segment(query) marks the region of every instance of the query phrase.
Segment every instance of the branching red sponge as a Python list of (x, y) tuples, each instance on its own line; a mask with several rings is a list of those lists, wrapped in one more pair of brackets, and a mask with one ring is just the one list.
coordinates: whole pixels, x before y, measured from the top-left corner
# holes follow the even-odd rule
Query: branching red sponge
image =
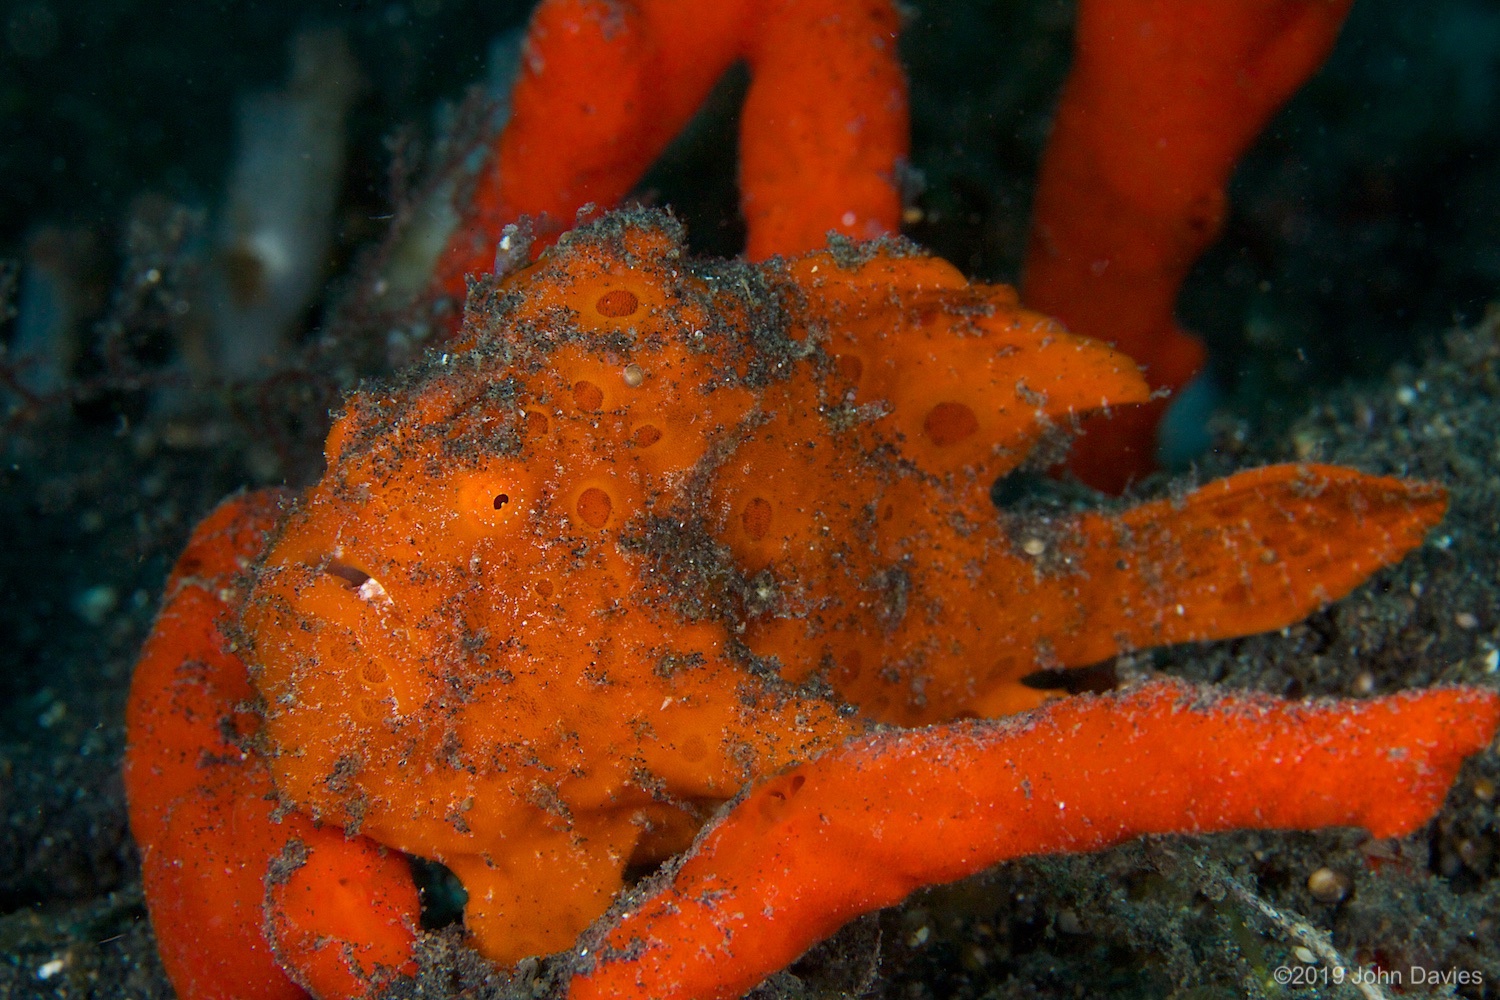
[(720, 76), (738, 59), (746, 62), (752, 78), (741, 118), (740, 185), (751, 259), (821, 248), (830, 230), (864, 240), (898, 231), (901, 210), (900, 171), (908, 149), (906, 81), (895, 50), (900, 18), (891, 0), (545, 0), (536, 9), (527, 33), (521, 73), (511, 98), (512, 113), (465, 208), (465, 220), (439, 264), (438, 287), (461, 301), (468, 276), (491, 271), (501, 229), (524, 215), (534, 217), (547, 241), (572, 224), (575, 213), (587, 203), (614, 208), (690, 119)]
[(739, 996), (856, 916), (895, 903), (920, 887), (956, 880), (1000, 861), (1035, 854), (1092, 851), (1144, 834), (1361, 825), (1380, 838), (1408, 834), (1432, 817), (1465, 757), (1488, 746), (1500, 721), (1500, 694), (1482, 689), (1437, 689), (1365, 701), (1291, 702), (1259, 696), (1230, 696), (1160, 681), (1115, 696), (1074, 698), (1004, 722), (964, 723), (872, 735), (760, 784), (705, 834), (667, 886), (644, 899), (629, 900), (602, 941), (597, 938), (568, 991), (569, 1000), (726, 1000)]

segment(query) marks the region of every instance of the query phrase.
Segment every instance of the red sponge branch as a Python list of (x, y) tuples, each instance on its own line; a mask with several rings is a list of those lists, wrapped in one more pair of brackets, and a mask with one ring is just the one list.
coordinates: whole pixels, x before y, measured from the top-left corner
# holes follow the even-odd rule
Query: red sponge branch
[(906, 81), (895, 50), (900, 15), (888, 0), (545, 0), (534, 11), (512, 100), (512, 114), (476, 184), (462, 225), (439, 262), (438, 291), (461, 299), (468, 275), (491, 271), (502, 228), (524, 215), (541, 220), (541, 241), (549, 243), (587, 202), (609, 207), (618, 204), (690, 119), (718, 79), (734, 62), (743, 60), (752, 74), (740, 132), (740, 183), (752, 260), (821, 248), (830, 229), (864, 240), (896, 231), (902, 210), (898, 174), (908, 150)]
[(143, 886), (164, 967), (180, 1000), (295, 1000), (363, 997), (396, 971), (410, 974), (419, 902), (406, 860), (371, 841), (277, 806), (277, 794), (264, 759), (251, 749), (261, 720), (249, 707), (256, 698), (243, 658), (221, 632), (247, 568), (257, 558), (278, 518), (284, 495), (267, 490), (229, 498), (198, 526), (167, 581), (165, 602), (134, 674), (129, 705), (124, 773), (132, 831), (141, 848)]
[(1465, 757), (1490, 744), (1500, 718), (1500, 695), (1483, 689), (1437, 689), (1366, 701), (1286, 702), (1260, 696), (1219, 696), (1177, 683), (1153, 683), (1116, 696), (1070, 699), (1021, 717), (875, 734), (761, 784), (704, 836), (667, 888), (619, 917), (592, 969), (573, 980), (570, 1000), (649, 996), (662, 1000), (736, 997), (854, 917), (895, 903), (919, 887), (958, 879), (1004, 860), (1033, 854), (1093, 851), (1145, 834), (1216, 832), (1223, 830), (1363, 826), (1379, 837), (1408, 834), (1432, 816)]
[[(1066, 83), (1038, 181), (1022, 297), (1029, 307), (1058, 317), (1075, 333), (1112, 343), (1143, 366), (1150, 386), (1175, 391), (1197, 373), (1205, 359), (1201, 342), (1176, 327), (1172, 313), (1181, 284), (1202, 252), (1218, 237), (1226, 212), (1226, 185), (1235, 164), (1278, 109), (1326, 59), (1353, 0), (1081, 0), (1077, 21), (1074, 63)], [(1166, 404), (1160, 401), (1090, 421), (1069, 465), (1082, 480), (1117, 492), (1129, 479), (1153, 468), (1155, 426)]]

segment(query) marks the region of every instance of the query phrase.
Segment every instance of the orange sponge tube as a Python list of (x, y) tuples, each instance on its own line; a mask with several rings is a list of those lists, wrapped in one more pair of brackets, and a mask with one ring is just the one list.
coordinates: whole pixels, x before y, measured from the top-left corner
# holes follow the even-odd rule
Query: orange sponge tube
[[(163, 964), (179, 997), (188, 1000), (302, 1000), (309, 995), (356, 998), (369, 992), (378, 966), (413, 972), (410, 957), (420, 900), (404, 860), (362, 837), (349, 837), (293, 811), (278, 816), (271, 774), (251, 745), (260, 720), (246, 709), (256, 698), (244, 663), (219, 627), (237, 598), (237, 587), (279, 516), (280, 493), (264, 491), (230, 498), (198, 526), (168, 580), (165, 602), (134, 674), (128, 708), (124, 776), (132, 831), (141, 848), (144, 891)], [(318, 871), (319, 902), (309, 905), (295, 895), (296, 873), (272, 882), (271, 926), (286, 929), (275, 949), (266, 937), (268, 873), (293, 844), (310, 846), (308, 871)], [(348, 949), (322, 946), (324, 938), (349, 943)]]
[(537, 250), (572, 224), (576, 211), (590, 202), (607, 208), (618, 204), (695, 112), (719, 77), (738, 59), (747, 63), (753, 76), (741, 125), (741, 191), (753, 259), (823, 247), (829, 229), (865, 239), (898, 231), (901, 206), (898, 173), (908, 149), (906, 82), (895, 50), (900, 19), (891, 0), (714, 0), (543, 0), (533, 15), (512, 100), (512, 115), (471, 195), (462, 225), (439, 262), (437, 289), (461, 300), (467, 275), (493, 270), (496, 243), (504, 226), (525, 215), (539, 220)]
[[(1066, 82), (1038, 181), (1022, 295), (1028, 307), (1056, 316), (1075, 333), (1112, 343), (1142, 365), (1151, 388), (1176, 391), (1201, 369), (1205, 356), (1201, 342), (1176, 327), (1173, 307), (1187, 272), (1220, 232), (1226, 212), (1226, 185), (1234, 166), (1270, 118), (1326, 59), (1353, 0), (1081, 0), (1077, 21), (1074, 63)], [(1117, 493), (1130, 480), (1154, 468), (1155, 427), (1168, 402), (1164, 399), (1088, 421), (1069, 466), (1085, 482)]]
[(1097, 850), (1149, 833), (1201, 833), (1234, 829), (1363, 826), (1381, 838), (1409, 833), (1432, 817), (1464, 758), (1490, 744), (1500, 719), (1500, 695), (1481, 689), (1439, 689), (1359, 702), (1287, 702), (1261, 696), (1222, 696), (1167, 681), (1113, 696), (1073, 698), (1006, 721), (963, 723), (866, 737), (760, 785), (705, 836), (665, 890), (630, 907), (607, 936), (594, 965), (571, 983), (570, 1000), (650, 996), (659, 1000), (735, 998), (854, 917), (897, 902), (919, 887), (958, 879), (1004, 860), (1032, 854)]
[(258, 725), (252, 716), (231, 709), (255, 698), (244, 666), (219, 633), (216, 618), (228, 607), (224, 596), (256, 553), (275, 518), (277, 495), (264, 491), (228, 500), (198, 526), (167, 582), (165, 602), (135, 670), (128, 707), (124, 777), (132, 831), (141, 849), (143, 885), (164, 968), (182, 1000), (301, 1000), (307, 994), (284, 973), (261, 932), (264, 866), (280, 851), (287, 833), (270, 819), (272, 787), (269, 775), (238, 743)]

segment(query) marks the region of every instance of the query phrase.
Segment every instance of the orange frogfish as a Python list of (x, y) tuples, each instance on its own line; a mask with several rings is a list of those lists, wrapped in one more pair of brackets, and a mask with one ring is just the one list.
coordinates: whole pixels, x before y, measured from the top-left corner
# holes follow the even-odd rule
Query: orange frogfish
[[(502, 963), (564, 949), (605, 910), (628, 868), (685, 850), (711, 813), (753, 779), (811, 759), (880, 724), (909, 726), (1018, 712), (1048, 697), (1023, 681), (1037, 672), (1093, 664), (1130, 649), (1279, 628), (1338, 598), (1418, 544), (1445, 509), (1441, 489), (1330, 466), (1277, 466), (1240, 473), (1183, 496), (1112, 513), (1025, 515), (996, 510), (990, 487), (1024, 462), (1037, 440), (1089, 411), (1147, 399), (1148, 388), (1128, 358), (1020, 307), (1011, 288), (968, 283), (954, 268), (896, 239), (755, 264), (691, 259), (670, 216), (640, 212), (609, 215), (569, 233), (530, 268), (474, 283), (462, 337), (392, 383), (354, 393), (327, 438), (325, 475), (277, 517), (229, 628), (259, 701), (252, 756), (287, 811), (451, 868), (468, 892), (465, 923), (481, 953)], [(138, 762), (127, 771), (133, 812), (164, 808), (161, 788)], [(132, 744), (168, 709), (140, 708)]]
[(1116, 516), (1086, 514), (1038, 527), (996, 516), (989, 485), (1022, 462), (1039, 435), (1072, 413), (1147, 396), (1131, 361), (1019, 307), (1010, 289), (969, 285), (952, 266), (896, 243), (829, 251), (763, 267), (691, 261), (672, 222), (661, 216), (613, 216), (573, 234), (559, 252), (510, 280), (478, 285), (461, 342), (397, 384), (356, 394), (328, 437), (327, 472), (287, 516), (242, 613), (278, 791), (297, 807), (453, 869), (470, 893), (466, 922), (485, 954), (504, 961), (563, 948), (607, 906), (626, 866), (681, 851), (709, 811), (749, 780), (843, 742), (871, 720), (905, 725), (1013, 712), (1042, 700), (1019, 680), (1039, 668), (1091, 664), (1128, 648), (1262, 631), (1298, 619), (1415, 545), (1445, 506), (1439, 491), (1333, 468), (1264, 469)]

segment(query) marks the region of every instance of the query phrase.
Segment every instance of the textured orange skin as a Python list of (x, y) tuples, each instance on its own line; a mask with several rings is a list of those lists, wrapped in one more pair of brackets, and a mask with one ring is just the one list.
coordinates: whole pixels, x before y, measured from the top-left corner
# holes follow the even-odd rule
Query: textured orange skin
[[(1185, 496), (1124, 511), (1025, 519), (993, 510), (987, 484), (1019, 464), (1045, 427), (1105, 402), (1143, 398), (1145, 387), (1126, 358), (1019, 307), (1010, 288), (968, 284), (950, 265), (902, 247), (843, 248), (763, 267), (689, 261), (668, 218), (613, 216), (569, 235), (533, 267), (477, 285), (463, 339), (391, 388), (356, 393), (328, 437), (326, 476), (283, 515), (246, 595), (232, 587), (261, 544), (271, 501), (252, 495), (206, 521), (182, 561), (132, 690), (130, 790), (133, 821), (144, 849), (154, 925), (183, 996), (219, 996), (245, 982), (303, 983), (325, 998), (362, 995), (375, 962), (405, 970), (416, 897), (384, 846), (446, 862), (470, 891), (466, 923), (481, 951), (500, 962), (563, 949), (609, 905), (626, 863), (658, 860), (686, 848), (710, 811), (755, 778), (827, 758), (835, 776), (811, 802), (841, 809), (889, 808), (865, 772), (865, 755), (927, 739), (935, 753), (978, 730), (890, 733), (836, 752), (874, 721), (912, 725), (1023, 710), (1044, 697), (1018, 680), (1039, 667), (1083, 666), (1129, 647), (1245, 634), (1295, 621), (1417, 545), (1446, 504), (1440, 489), (1323, 466), (1278, 466), (1241, 473)], [(827, 931), (826, 919), (789, 921), (723, 973), (726, 990)], [(659, 961), (713, 979), (692, 936), (635, 966), (611, 961), (600, 974), (631, 979)], [(771, 842), (741, 844), (720, 878), (790, 892), (758, 856)], [(305, 865), (266, 886), (266, 865), (284, 853), (290, 827), (314, 852)], [(1171, 713), (1102, 710), (1107, 716), (1171, 742)], [(952, 878), (971, 851), (958, 844), (908, 878)], [(263, 736), (264, 758), (222, 740), (220, 718)], [(1180, 809), (1153, 814), (1143, 829), (1204, 829)], [(214, 622), (234, 606), (245, 649), (228, 650)], [(1387, 821), (1334, 809), (1285, 822)], [(258, 965), (214, 966), (233, 939)], [(1229, 780), (1206, 758), (1187, 786)], [(269, 815), (270, 782), (291, 810), (278, 826)], [(1065, 832), (1035, 849), (1099, 846)], [(153, 890), (152, 866), (193, 878)], [(1447, 738), (1418, 719), (1405, 731), (1432, 744)], [(198, 680), (196, 662), (215, 664), (222, 688)], [(240, 871), (233, 882), (209, 882), (210, 865)], [(191, 823), (179, 836), (161, 832), (162, 816)], [(258, 694), (265, 718), (233, 714)], [(356, 838), (308, 818), (359, 826)], [(200, 926), (228, 920), (209, 940)], [(913, 794), (893, 778), (889, 796)]]
[[(1206, 353), (1200, 341), (1177, 328), (1173, 306), (1190, 268), (1220, 233), (1227, 209), (1226, 185), (1234, 166), (1271, 117), (1326, 59), (1353, 0), (1080, 0), (1075, 36), (1075, 54), (1040, 170), (1022, 296), (1028, 306), (1057, 317), (1074, 332), (1109, 342), (1141, 364), (1151, 388), (1177, 391), (1202, 368)], [(1114, 493), (1155, 466), (1155, 429), (1168, 401), (1163, 399), (1089, 420), (1067, 466), (1088, 484)]]
[(464, 211), (464, 221), (439, 263), (439, 291), (461, 301), (468, 275), (491, 271), (502, 227), (526, 215), (540, 220), (539, 233), (554, 238), (585, 204), (616, 206), (685, 125), (729, 66), (743, 59), (752, 73), (740, 134), (740, 189), (752, 260), (824, 247), (830, 229), (862, 240), (897, 231), (902, 208), (897, 173), (908, 151), (906, 81), (895, 51), (900, 18), (889, 0), (546, 0), (533, 13), (508, 121)]
[(598, 963), (569, 983), (568, 1000), (731, 1000), (853, 918), (899, 901), (920, 887), (956, 880), (1000, 861), (1035, 854), (1098, 850), (1144, 834), (1203, 833), (1235, 829), (1364, 826), (1378, 837), (1407, 835), (1431, 819), (1465, 757), (1490, 745), (1500, 719), (1500, 694), (1479, 689), (1437, 689), (1357, 702), (1294, 703), (1258, 696), (1227, 696), (1162, 681), (1113, 696), (1069, 698), (1028, 716), (866, 737), (760, 785), (704, 837), (667, 887), (635, 902), (591, 951)]

